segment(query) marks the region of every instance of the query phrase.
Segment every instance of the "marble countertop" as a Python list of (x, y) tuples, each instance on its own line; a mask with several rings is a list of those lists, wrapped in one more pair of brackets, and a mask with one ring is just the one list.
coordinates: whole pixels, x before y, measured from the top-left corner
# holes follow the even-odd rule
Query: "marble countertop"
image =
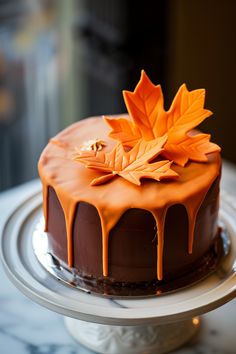
[[(67, 332), (61, 315), (48, 310), (33, 302), (18, 291), (10, 282), (7, 278), (0, 263), (0, 354), (92, 354), (92, 352), (75, 342)], [(189, 343), (174, 353), (178, 354), (236, 354), (236, 299), (229, 303), (203, 316), (201, 329), (197, 336)], [(13, 208), (20, 202), (22, 197), (33, 194), (39, 187), (39, 181), (35, 180), (0, 194), (0, 229)], [(223, 169), (222, 187), (236, 197), (236, 168), (225, 161)]]

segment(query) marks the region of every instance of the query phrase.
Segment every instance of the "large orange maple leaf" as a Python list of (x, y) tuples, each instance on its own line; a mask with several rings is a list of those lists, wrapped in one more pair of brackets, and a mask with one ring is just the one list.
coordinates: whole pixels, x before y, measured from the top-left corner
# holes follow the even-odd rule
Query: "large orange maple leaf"
[(161, 138), (148, 141), (141, 139), (137, 143), (129, 152), (125, 151), (122, 144), (117, 144), (111, 152), (107, 153), (96, 151), (82, 152), (75, 156), (74, 160), (85, 164), (88, 168), (107, 173), (92, 180), (91, 185), (99, 185), (105, 183), (111, 179), (118, 175), (128, 181), (137, 185), (141, 185), (140, 178), (147, 178), (159, 181), (168, 178), (174, 178), (178, 177), (178, 174), (170, 168), (172, 162), (167, 160), (163, 160), (151, 163), (148, 163), (162, 152), (162, 147), (166, 141), (167, 137), (165, 136)]
[(142, 138), (146, 140), (151, 140), (167, 134), (167, 138), (162, 155), (180, 165), (183, 166), (190, 160), (202, 162), (207, 161), (207, 154), (216, 151), (220, 151), (220, 147), (210, 141), (210, 135), (206, 134), (198, 134), (190, 137), (189, 132), (213, 113), (211, 111), (204, 109), (205, 93), (205, 89), (199, 89), (192, 91), (188, 91), (185, 83), (180, 87), (173, 101), (169, 110), (165, 112), (162, 91), (160, 85), (155, 86), (150, 80), (143, 70), (141, 78), (134, 91), (135, 92), (123, 91), (124, 98), (129, 115), (133, 119), (104, 117), (105, 121), (112, 129), (109, 136), (120, 141), (123, 145), (132, 147)]

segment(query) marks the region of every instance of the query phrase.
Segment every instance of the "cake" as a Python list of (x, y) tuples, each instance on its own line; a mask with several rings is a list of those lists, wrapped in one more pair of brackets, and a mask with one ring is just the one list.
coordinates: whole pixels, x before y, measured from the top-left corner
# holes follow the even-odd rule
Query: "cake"
[(163, 107), (163, 96), (160, 85), (155, 86), (142, 70), (141, 79), (133, 92), (123, 91), (128, 114), (106, 117), (93, 117), (82, 120), (70, 126), (51, 139), (43, 151), (39, 161), (39, 173), (43, 187), (43, 207), (50, 252), (53, 256), (78, 275), (85, 285), (95, 291), (120, 295), (144, 293), (156, 293), (169, 284), (174, 283), (176, 287), (181, 286), (181, 279), (187, 279), (190, 283), (199, 272), (210, 267), (219, 237), (218, 219), (219, 199), (219, 187), (221, 166), (220, 147), (210, 141), (210, 135), (199, 132), (196, 127), (212, 113), (204, 108), (205, 90), (201, 89), (188, 91), (185, 84), (180, 87), (168, 111)]

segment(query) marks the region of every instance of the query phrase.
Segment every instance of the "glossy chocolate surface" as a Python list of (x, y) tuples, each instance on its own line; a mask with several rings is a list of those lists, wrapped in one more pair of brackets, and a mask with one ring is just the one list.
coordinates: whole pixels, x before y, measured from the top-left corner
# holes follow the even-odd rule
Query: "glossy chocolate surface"
[[(148, 282), (156, 281), (157, 255), (157, 248), (156, 225), (153, 215), (148, 211), (135, 208), (126, 211), (109, 234), (109, 275), (104, 278), (102, 270), (102, 235), (100, 218), (95, 207), (85, 202), (79, 202), (76, 209), (73, 228), (73, 251), (74, 266), (82, 275), (107, 281), (131, 283)], [(177, 278), (181, 275), (193, 272), (195, 268), (199, 266), (213, 244), (218, 232), (217, 221), (219, 202), (219, 183), (220, 177), (218, 177), (209, 190), (198, 212), (195, 227), (193, 253), (188, 255), (188, 218), (185, 207), (179, 204), (173, 206), (168, 209), (165, 223), (164, 238), (163, 276), (165, 281)], [(55, 256), (66, 262), (68, 257), (66, 231), (64, 214), (61, 205), (53, 188), (49, 187), (48, 202), (48, 228), (51, 251)]]

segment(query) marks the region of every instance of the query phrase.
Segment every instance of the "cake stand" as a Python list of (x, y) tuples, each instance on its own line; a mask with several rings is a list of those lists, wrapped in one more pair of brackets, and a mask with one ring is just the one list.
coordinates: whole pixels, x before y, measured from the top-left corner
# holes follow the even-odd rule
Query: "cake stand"
[[(33, 300), (42, 305), (65, 316), (65, 325), (73, 337), (84, 345), (99, 353), (119, 354), (132, 353), (153, 353), (157, 354), (165, 353), (178, 347), (190, 339), (195, 333), (199, 327), (199, 316), (220, 306), (235, 297), (236, 291), (236, 204), (232, 198), (222, 192), (220, 215), (220, 219), (224, 224), (230, 238), (230, 251), (222, 260), (216, 271), (201, 281), (191, 286), (175, 292), (160, 296), (146, 298), (122, 299), (101, 297), (71, 287), (60, 281), (49, 273), (38, 261), (33, 250), (32, 235), (42, 215), (41, 201), (41, 193), (37, 193), (31, 197), (25, 200), (10, 216), (5, 224), (1, 239), (1, 256), (5, 270), (9, 277), (16, 287)], [(229, 242), (225, 239), (224, 247), (228, 248)]]

